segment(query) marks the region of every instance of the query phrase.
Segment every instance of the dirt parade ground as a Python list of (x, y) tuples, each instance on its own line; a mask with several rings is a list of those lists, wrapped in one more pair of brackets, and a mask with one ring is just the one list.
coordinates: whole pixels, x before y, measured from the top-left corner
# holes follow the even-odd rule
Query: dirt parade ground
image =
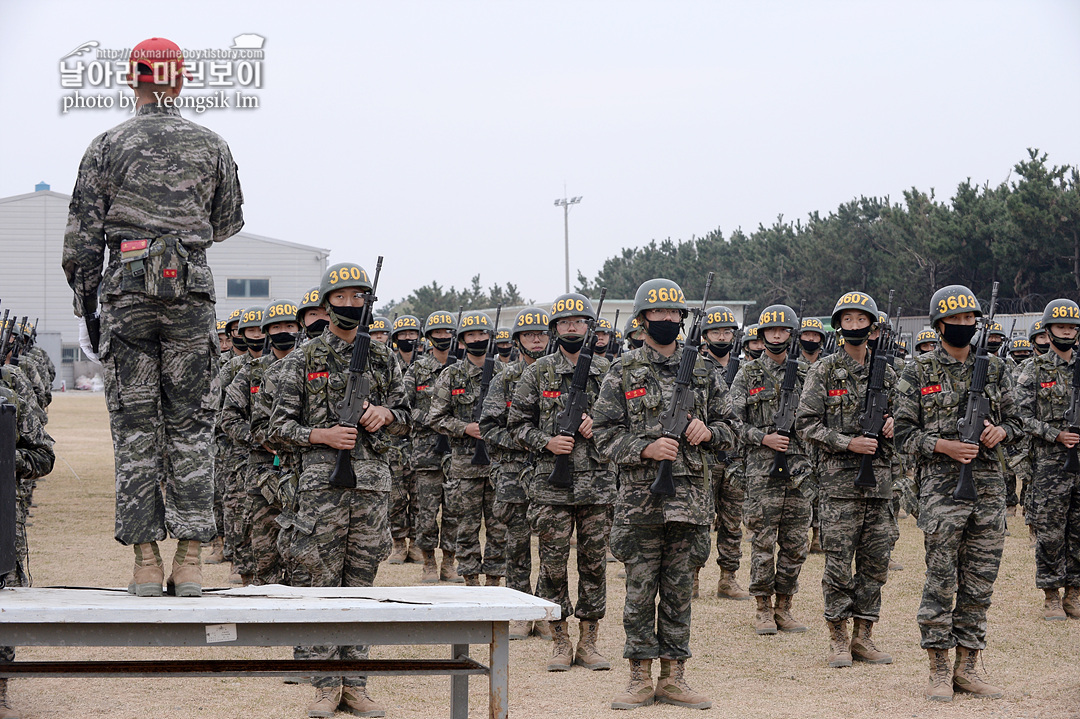
[[(693, 603), (691, 658), (687, 665), (689, 683), (714, 701), (709, 715), (745, 719), (772, 717), (1080, 717), (1080, 620), (1049, 622), (1042, 619), (1042, 592), (1034, 588), (1034, 559), (1022, 518), (1013, 519), (989, 617), (988, 649), (983, 654), (988, 679), (1007, 691), (1002, 700), (981, 700), (958, 694), (950, 705), (932, 704), (923, 699), (928, 669), (915, 618), (924, 578), (923, 536), (910, 516), (900, 521), (901, 536), (893, 555), (905, 569), (890, 574), (875, 635), (879, 647), (895, 657), (893, 665), (831, 669), (826, 666), (827, 628), (822, 616), (823, 555), (811, 555), (803, 568), (794, 613), (810, 627), (805, 634), (756, 636), (751, 626), (753, 603), (718, 600), (714, 592), (719, 573), (713, 555), (702, 574), (702, 598)], [(104, 398), (99, 394), (56, 394), (47, 428), (56, 441), (57, 461), (53, 473), (38, 485), (29, 533), (33, 586), (127, 586), (134, 554), (113, 539), (114, 503), (112, 446)], [(149, 717), (304, 717), (313, 693), (309, 685), (284, 685), (280, 679), (40, 679), (12, 681), (10, 700), (26, 717), (145, 719)], [(599, 648), (613, 663), (612, 671), (590, 672), (579, 666), (566, 673), (545, 672), (552, 645), (537, 638), (511, 642), (510, 707), (514, 717), (611, 717), (610, 697), (626, 685), (627, 663), (621, 659), (624, 636), (621, 623), (624, 589), (617, 562), (608, 564), (608, 617), (601, 622)], [(289, 658), (291, 648), (255, 648), (18, 648), (17, 660), (45, 659)], [(369, 693), (387, 707), (387, 718), (437, 717), (449, 714), (450, 682), (446, 677), (372, 677)], [(375, 584), (382, 586), (418, 585), (421, 566), (382, 564)], [(372, 647), (372, 658), (417, 657), (446, 658), (448, 647)], [(472, 680), (470, 707), (474, 716), (487, 714), (487, 682), (478, 676)], [(695, 711), (663, 704), (635, 710), (633, 718), (689, 716)], [(204, 566), (205, 586), (227, 586), (227, 565)], [(739, 583), (748, 585), (748, 546), (744, 541)], [(487, 663), (487, 647), (473, 647), (472, 654)], [(162, 556), (172, 557), (174, 540), (163, 545)], [(576, 620), (571, 620), (571, 635), (577, 637)]]

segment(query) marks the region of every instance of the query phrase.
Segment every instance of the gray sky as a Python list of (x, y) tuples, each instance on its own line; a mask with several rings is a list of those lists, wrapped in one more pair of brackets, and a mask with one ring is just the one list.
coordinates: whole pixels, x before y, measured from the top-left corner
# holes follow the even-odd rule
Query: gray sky
[[(380, 296), (384, 302), (432, 280), (460, 287), (479, 271), (483, 284), (516, 282), (525, 296), (547, 303), (563, 288), (563, 215), (552, 203), (566, 192), (585, 197), (570, 213), (571, 270), (591, 277), (621, 247), (769, 224), (780, 214), (793, 220), (862, 195), (900, 196), (905, 188), (934, 189), (944, 199), (966, 178), (998, 184), (1030, 146), (1047, 151), (1054, 164), (1080, 164), (1080, 2), (630, 2), (409, 2), (109, 3), (0, 0), (0, 197), (29, 192), (41, 180), (70, 193), (82, 153), (93, 136), (128, 117), (121, 109), (61, 111), (60, 59), (82, 43), (96, 39), (102, 48), (128, 48), (146, 37), (164, 35), (186, 48), (229, 48), (235, 35), (254, 32), (266, 38), (259, 109), (184, 113), (226, 137), (240, 166), (248, 231), (332, 249), (331, 261), (357, 261), (373, 270), (376, 254), (386, 255)], [(117, 94), (118, 89), (87, 88), (86, 94)]]

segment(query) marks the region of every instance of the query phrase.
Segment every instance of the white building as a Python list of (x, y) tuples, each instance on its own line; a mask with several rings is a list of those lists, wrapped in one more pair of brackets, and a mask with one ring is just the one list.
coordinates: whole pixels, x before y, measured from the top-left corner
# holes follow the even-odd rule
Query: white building
[[(6, 308), (20, 318), (25, 315), (32, 322), (37, 318), (38, 342), (51, 356), (58, 369), (57, 386), (64, 379), (71, 388), (74, 378), (74, 363), (78, 358), (78, 320), (73, 315), (72, 294), (61, 267), (61, 257), (70, 196), (50, 190), (48, 185), (40, 183), (35, 192), (0, 199), (0, 317)], [(208, 261), (215, 278), (218, 318), (226, 317), (233, 309), (269, 303), (270, 299), (285, 298), (299, 301), (307, 290), (318, 284), (327, 264), (329, 250), (241, 232), (235, 236), (208, 249)]]

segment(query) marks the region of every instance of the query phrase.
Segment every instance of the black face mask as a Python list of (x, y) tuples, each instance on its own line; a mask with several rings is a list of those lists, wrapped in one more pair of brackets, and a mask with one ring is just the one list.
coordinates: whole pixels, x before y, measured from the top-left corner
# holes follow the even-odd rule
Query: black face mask
[(429, 338), (433, 348), (439, 351), (445, 351), (449, 350), (453, 342), (453, 338)]
[(309, 338), (315, 338), (322, 334), (325, 329), (329, 326), (329, 319), (318, 319), (306, 326), (305, 331)]
[(398, 349), (402, 352), (409, 353), (413, 352), (415, 348), (415, 344), (416, 340), (410, 339), (398, 339), (396, 342)]
[(958, 349), (969, 345), (977, 330), (977, 325), (973, 324), (969, 325), (964, 325), (950, 324), (941, 322), (942, 329), (941, 336), (942, 340), (951, 346)]
[(269, 334), (270, 343), (273, 348), (282, 351), (289, 351), (295, 347), (298, 337), (298, 333), (290, 332), (277, 332)]
[(1059, 351), (1066, 352), (1073, 348), (1076, 342), (1075, 338), (1071, 339), (1066, 339), (1060, 338), (1053, 334), (1053, 332), (1048, 332), (1051, 342)]
[(709, 351), (717, 358), (723, 358), (729, 354), (733, 347), (733, 342), (711, 342), (707, 341), (706, 343)]
[(871, 330), (870, 326), (868, 326), (863, 328), (851, 330), (841, 329), (841, 335), (844, 339), (845, 343), (849, 343), (856, 347), (866, 342)]
[(987, 349), (990, 354), (997, 354), (1004, 342), (987, 342)]
[(632, 347), (636, 349), (642, 347), (644, 343), (644, 339), (634, 338), (629, 338), (629, 342)]
[(232, 345), (235, 350), (241, 353), (246, 352), (248, 348), (248, 339), (242, 335), (236, 335), (232, 337)]
[(262, 338), (257, 339), (247, 338), (247, 348), (248, 352), (255, 356), (261, 355), (264, 350), (266, 342), (265, 336)]
[(503, 346), (498, 344), (496, 347), (496, 351), (500, 356), (504, 357), (508, 357), (512, 353), (513, 349), (512, 345), (507, 345)]
[(666, 320), (660, 321), (651, 321), (647, 323), (646, 331), (651, 338), (660, 346), (666, 346), (675, 342), (681, 329), (681, 322)]
[(538, 350), (533, 351), (526, 348), (522, 343), (518, 345), (522, 353), (535, 360), (545, 356), (546, 352), (545, 346)]
[(490, 340), (483, 340), (466, 343), (466, 349), (469, 354), (475, 356), (485, 356)]
[(347, 331), (355, 329), (359, 326), (361, 320), (364, 314), (364, 308), (362, 307), (328, 305), (327, 307), (331, 322), (340, 329)]
[(790, 346), (791, 338), (789, 337), (781, 343), (774, 343), (764, 339), (766, 349), (773, 354), (785, 353)]
[(821, 348), (822, 342), (820, 341), (813, 341), (800, 339), (799, 341), (803, 351), (809, 354), (814, 354)]
[(1049, 350), (1050, 345), (1049, 342), (1042, 343), (1038, 342), (1033, 342), (1033, 346), (1036, 353), (1040, 355), (1046, 354)]
[(753, 359), (757, 359), (760, 358), (764, 350), (760, 349), (751, 349), (747, 348), (745, 351), (747, 355)]
[(557, 341), (560, 347), (568, 353), (573, 354), (580, 352), (583, 347), (585, 339), (584, 335), (572, 333), (557, 336)]

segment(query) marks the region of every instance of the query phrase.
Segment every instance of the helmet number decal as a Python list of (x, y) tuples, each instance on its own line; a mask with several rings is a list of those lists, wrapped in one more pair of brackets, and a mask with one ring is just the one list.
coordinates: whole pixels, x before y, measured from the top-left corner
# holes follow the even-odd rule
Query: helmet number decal
[(685, 304), (685, 299), (682, 291), (677, 287), (662, 287), (658, 288), (652, 288), (648, 290), (646, 301), (651, 305), (657, 302), (672, 303), (681, 303)]
[(560, 299), (553, 304), (551, 311), (552, 314), (564, 312), (569, 312), (574, 311), (581, 312), (585, 312), (585, 306), (583, 301), (579, 299), (568, 298), (566, 299)]
[(369, 282), (366, 271), (357, 266), (345, 267), (330, 272), (329, 281), (329, 285), (335, 285), (341, 282), (352, 281), (358, 281)]
[(540, 313), (525, 313), (518, 316), (516, 326), (539, 325), (547, 326), (549, 323), (549, 317)]
[(297, 309), (296, 305), (286, 304), (277, 304), (269, 307), (268, 319), (271, 319), (284, 316), (289, 317), (295, 316)]
[(838, 305), (857, 304), (864, 306), (866, 306), (870, 298), (868, 295), (856, 292), (847, 294), (840, 298)]
[(786, 322), (786, 313), (783, 311), (774, 311), (768, 312), (763, 312), (759, 318), (759, 324), (771, 323), (775, 323), (777, 322), (782, 323)]
[(1067, 318), (1080, 319), (1080, 313), (1076, 306), (1063, 304), (1051, 308), (1051, 318)]
[(962, 294), (958, 295), (952, 295), (938, 301), (938, 312), (943, 313), (959, 309), (963, 309), (973, 311), (977, 308), (977, 301), (973, 295), (967, 295)]

